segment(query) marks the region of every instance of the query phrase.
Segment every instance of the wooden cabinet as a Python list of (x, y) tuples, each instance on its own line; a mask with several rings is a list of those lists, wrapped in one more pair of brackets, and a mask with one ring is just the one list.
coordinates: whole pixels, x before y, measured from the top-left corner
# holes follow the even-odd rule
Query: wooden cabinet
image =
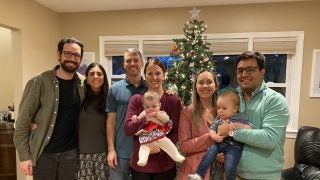
[(13, 137), (14, 129), (13, 123), (9, 123), (5, 122), (4, 123), (0, 123), (0, 179), (3, 180), (16, 180), (16, 153), (13, 141)]

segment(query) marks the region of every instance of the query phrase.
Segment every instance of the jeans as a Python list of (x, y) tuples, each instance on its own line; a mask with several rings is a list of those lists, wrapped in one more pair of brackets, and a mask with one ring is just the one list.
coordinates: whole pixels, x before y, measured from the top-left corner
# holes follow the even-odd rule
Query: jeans
[(77, 150), (73, 149), (74, 150), (69, 150), (64, 152), (51, 154), (49, 153), (42, 153), (40, 157), (37, 162), (36, 166), (34, 167), (33, 178), (35, 180), (70, 180), (75, 179), (76, 175), (77, 166), (78, 158), (78, 154)]
[(200, 163), (197, 169), (196, 173), (202, 177), (204, 177), (205, 174), (207, 170), (208, 170), (212, 163), (215, 159), (217, 154), (223, 151), (225, 159), (224, 162), (224, 167), (226, 175), (226, 180), (236, 180), (236, 169), (238, 164), (241, 157), (242, 152), (243, 148), (243, 144), (237, 143), (229, 143), (223, 142), (221, 143), (214, 144), (210, 147), (209, 147), (206, 153)]
[(113, 180), (131, 180), (130, 166), (130, 159), (123, 159), (119, 158), (117, 159), (118, 165), (117, 164), (116, 168), (109, 168), (110, 174), (110, 179)]

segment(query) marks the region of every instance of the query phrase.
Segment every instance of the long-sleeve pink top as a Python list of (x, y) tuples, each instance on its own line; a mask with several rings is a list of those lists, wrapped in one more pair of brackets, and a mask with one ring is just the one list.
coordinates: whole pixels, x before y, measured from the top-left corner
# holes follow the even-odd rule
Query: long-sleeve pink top
[[(192, 105), (188, 106), (181, 111), (178, 135), (178, 139), (181, 149), (185, 156), (185, 160), (180, 166), (178, 172), (178, 180), (186, 180), (188, 174), (192, 174), (195, 173), (198, 166), (208, 148), (214, 143), (209, 134), (209, 127), (206, 120), (203, 117), (200, 119), (199, 128), (196, 128), (193, 124), (192, 119)], [(205, 176), (205, 180), (209, 180), (210, 170), (208, 170)]]

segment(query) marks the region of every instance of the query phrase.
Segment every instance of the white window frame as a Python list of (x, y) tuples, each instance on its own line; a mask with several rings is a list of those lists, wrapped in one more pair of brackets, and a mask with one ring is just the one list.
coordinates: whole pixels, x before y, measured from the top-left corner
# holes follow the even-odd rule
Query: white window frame
[[(203, 34), (209, 39), (219, 39), (223, 40), (227, 39), (231, 39), (248, 38), (248, 50), (253, 50), (253, 42), (254, 38), (272, 38), (291, 37), (296, 38), (296, 53), (292, 55), (288, 55), (287, 61), (286, 78), (286, 83), (274, 83), (270, 82), (266, 83), (268, 87), (286, 87), (286, 98), (289, 105), (290, 116), (290, 120), (286, 132), (287, 138), (295, 138), (298, 130), (299, 117), (300, 97), (301, 81), (302, 65), (303, 55), (304, 33), (303, 31), (289, 31), (287, 32), (262, 32), (240, 33), (232, 33), (210, 34)], [(184, 35), (145, 35), (141, 36), (99, 36), (99, 52), (100, 62), (106, 69), (108, 76), (108, 80), (110, 84), (112, 78), (124, 78), (126, 74), (118, 75), (112, 75), (112, 63), (111, 59), (104, 56), (104, 49), (106, 42), (111, 41), (115, 41), (134, 40), (138, 41), (138, 46), (143, 55), (143, 42), (146, 40), (165, 40), (163, 41), (171, 40), (177, 38), (184, 38)], [(171, 44), (174, 44), (173, 40)]]

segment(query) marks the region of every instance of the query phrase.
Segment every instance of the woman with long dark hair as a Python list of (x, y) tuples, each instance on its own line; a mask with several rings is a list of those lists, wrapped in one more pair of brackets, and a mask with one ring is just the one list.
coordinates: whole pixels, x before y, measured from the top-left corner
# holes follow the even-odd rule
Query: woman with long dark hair
[(85, 83), (86, 91), (85, 95), (85, 99), (82, 104), (79, 116), (79, 167), (77, 175), (77, 179), (86, 180), (92, 179), (99, 180), (105, 180), (109, 178), (109, 172), (107, 163), (106, 158), (107, 147), (106, 140), (106, 116), (105, 114), (106, 98), (109, 86), (107, 79), (107, 75), (104, 69), (101, 64), (95, 63), (91, 63), (86, 70), (85, 75), (86, 78)]

